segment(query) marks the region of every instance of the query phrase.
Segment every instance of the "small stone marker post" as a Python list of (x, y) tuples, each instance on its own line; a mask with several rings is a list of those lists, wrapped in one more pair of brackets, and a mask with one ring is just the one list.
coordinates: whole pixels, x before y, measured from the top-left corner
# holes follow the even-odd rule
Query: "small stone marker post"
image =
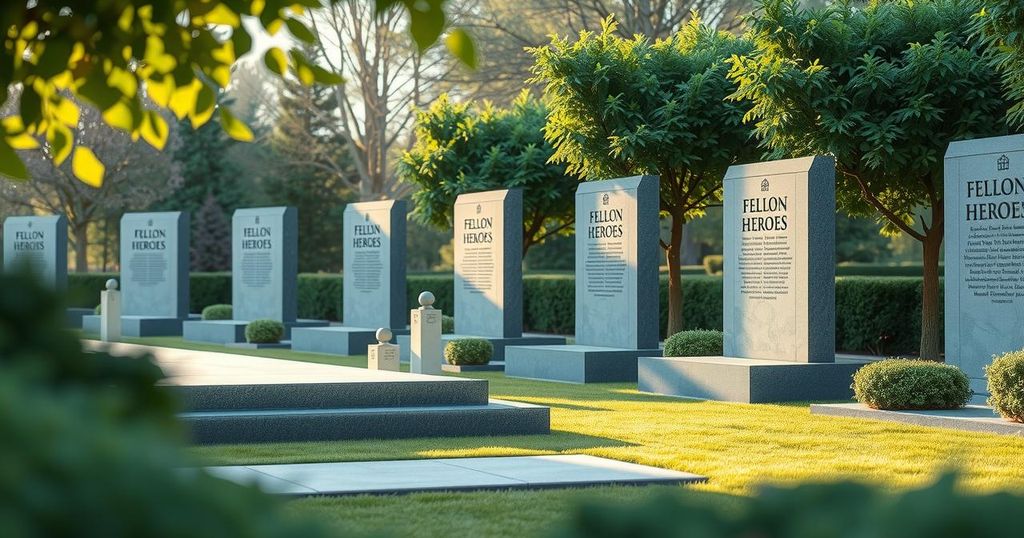
[(121, 340), (121, 294), (118, 288), (118, 283), (116, 279), (109, 279), (106, 283), (106, 290), (101, 292), (101, 313), (100, 336), (101, 341), (106, 342), (113, 342)]
[(376, 332), (376, 337), (379, 344), (372, 344), (367, 346), (368, 354), (368, 369), (375, 370), (400, 371), (399, 346), (390, 343), (392, 336), (392, 331), (388, 328), (379, 328)]
[(442, 359), (441, 332), (441, 310), (432, 308), (435, 298), (431, 292), (425, 291), (418, 296), (419, 308), (411, 310), (411, 320), (410, 371), (414, 373), (429, 374), (440, 374)]

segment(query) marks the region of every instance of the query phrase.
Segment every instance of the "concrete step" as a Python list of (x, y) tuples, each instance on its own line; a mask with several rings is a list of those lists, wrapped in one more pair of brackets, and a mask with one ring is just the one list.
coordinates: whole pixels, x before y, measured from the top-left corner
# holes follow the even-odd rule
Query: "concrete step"
[(461, 405), (359, 408), (239, 410), (185, 412), (178, 416), (187, 426), (194, 444), (227, 444), (374, 439), (542, 434), (550, 433), (550, 409), (542, 406), (493, 399), (483, 405)]

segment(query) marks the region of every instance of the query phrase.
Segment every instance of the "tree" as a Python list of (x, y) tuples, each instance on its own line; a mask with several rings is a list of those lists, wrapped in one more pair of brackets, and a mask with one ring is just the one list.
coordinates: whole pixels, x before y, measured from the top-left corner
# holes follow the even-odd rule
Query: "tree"
[(60, 163), (51, 145), (41, 144), (35, 149), (21, 151), (19, 157), (35, 179), (30, 182), (0, 182), (0, 196), (8, 202), (33, 212), (64, 214), (67, 218), (70, 231), (70, 242), (75, 254), (75, 271), (88, 271), (89, 226), (116, 218), (126, 211), (144, 209), (169, 192), (173, 192), (182, 181), (176, 168), (167, 154), (159, 152), (141, 141), (132, 141), (129, 135), (107, 125), (96, 110), (84, 108), (72, 133), (75, 138), (92, 149), (100, 165), (105, 168), (106, 181), (96, 189), (78, 181), (73, 171), (74, 163), (66, 161)]
[[(229, 84), (232, 64), (251, 49), (252, 37), (242, 24), (243, 17), (255, 21), (271, 35), (285, 27), (295, 39), (312, 44), (316, 37), (299, 19), (308, 8), (320, 8), (320, 0), (149, 0), (140, 8), (131, 0), (66, 0), (62, 2), (32, 1), (8, 2), (0, 10), (0, 28), (5, 33), (0, 58), (0, 103), (7, 101), (10, 86), (21, 87), (19, 112), (0, 121), (0, 175), (26, 180), (30, 173), (14, 150), (37, 148), (36, 135), (44, 137), (57, 167), (70, 157), (74, 176), (94, 187), (102, 184), (104, 168), (88, 145), (76, 144), (74, 132), (83, 103), (101, 111), (105, 123), (162, 150), (169, 134), (167, 122), (159, 112), (144, 105), (144, 94), (161, 109), (171, 111), (180, 120), (187, 118), (196, 129), (214, 117), (216, 97)], [(436, 41), (446, 28), (445, 0), (375, 0), (376, 14), (400, 10), (408, 21), (408, 31), (420, 52)], [(308, 61), (300, 52), (272, 48), (265, 53), (265, 63), (280, 76), (292, 69), (302, 73), (302, 83), (338, 84), (342, 78)], [(466, 32), (454, 28), (445, 40), (450, 52), (471, 65), (476, 54)], [(251, 140), (251, 130), (223, 107), (218, 114), (221, 125), (234, 139)]]
[(1001, 71), (1007, 98), (1013, 103), (1008, 112), (1009, 123), (1018, 128), (1024, 127), (1024, 4), (1018, 0), (985, 0), (983, 5), (984, 9), (978, 18), (981, 23), (981, 31), (986, 41), (994, 50), (995, 64)]
[(231, 247), (232, 223), (212, 192), (208, 192), (203, 204), (194, 214), (192, 221), (191, 261), (190, 266), (191, 271), (225, 271), (231, 269)]
[(837, 262), (877, 263), (888, 257), (891, 251), (891, 241), (881, 234), (881, 226), (874, 218), (858, 217), (851, 217), (839, 211), (836, 220), (835, 242), (836, 258)]
[(619, 36), (628, 39), (638, 34), (652, 39), (670, 37), (691, 21), (694, 14), (698, 13), (721, 29), (733, 29), (738, 27), (741, 21), (740, 16), (748, 12), (753, 5), (753, 0), (566, 0), (566, 4), (576, 27), (587, 29), (595, 28), (600, 22), (612, 16), (620, 23), (616, 29)]
[[(905, 233), (921, 243), (923, 252), (922, 328), (920, 355), (938, 361), (942, 350), (938, 267), (943, 234), (943, 156), (949, 141), (1002, 134), (1007, 105), (1000, 92), (1000, 80), (982, 43), (971, 37), (971, 18), (981, 8), (978, 0), (897, 0), (869, 4), (861, 9), (845, 1), (821, 9), (801, 10), (793, 0), (766, 0), (759, 15), (751, 21), (757, 53), (736, 58), (731, 76), (741, 86), (735, 97), (753, 104), (747, 119), (756, 121), (756, 129), (763, 145), (773, 157), (827, 154), (835, 156), (838, 171), (837, 202), (852, 215), (872, 216), (885, 224), (884, 230), (891, 234)], [(921, 207), (931, 209), (929, 219), (913, 217)]]
[(555, 149), (553, 161), (568, 164), (568, 171), (590, 181), (641, 174), (660, 175), (661, 211), (670, 218), (669, 241), (662, 241), (669, 268), (669, 309), (667, 333), (672, 334), (683, 329), (680, 257), (684, 222), (701, 215), (709, 204), (720, 201), (722, 180), (728, 165), (752, 159), (751, 130), (741, 122), (747, 110), (745, 104), (725, 100), (737, 87), (726, 78), (729, 57), (748, 53), (753, 47), (748, 41), (706, 26), (694, 20), (668, 39), (653, 41), (641, 36), (627, 39), (615, 35), (616, 24), (609, 18), (600, 33), (581, 32), (577, 42), (555, 38), (548, 47), (533, 49), (535, 80), (544, 84), (550, 110), (544, 133)]
[(451, 229), (454, 203), (459, 194), (507, 188), (521, 188), (523, 192), (523, 254), (549, 236), (571, 233), (574, 220), (574, 191), (579, 181), (567, 173), (564, 165), (550, 163), (555, 149), (544, 139), (543, 130), (548, 109), (541, 101), (524, 92), (507, 108), (498, 108), (489, 104), (453, 103), (443, 94), (427, 109), (418, 112), (416, 118), (416, 144), (402, 158), (398, 168), (402, 180), (419, 187), (413, 195), (414, 213), (419, 219), (440, 229)]

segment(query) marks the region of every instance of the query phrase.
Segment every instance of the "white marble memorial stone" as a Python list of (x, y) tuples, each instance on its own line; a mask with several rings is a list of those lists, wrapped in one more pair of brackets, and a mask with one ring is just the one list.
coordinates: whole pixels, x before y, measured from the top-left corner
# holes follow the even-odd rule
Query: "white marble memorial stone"
[(427, 374), (440, 374), (443, 355), (441, 340), (441, 321), (442, 311), (431, 307), (435, 299), (431, 292), (422, 292), (419, 296), (420, 307), (410, 311), (410, 371), (414, 373)]
[(295, 209), (290, 207), (236, 209), (233, 217), (232, 284), (233, 317), (237, 320), (275, 319), (286, 323), (296, 321), (297, 301), (296, 295), (297, 279), (297, 214)]
[(343, 255), (344, 274), (343, 285), (343, 324), (352, 327), (404, 327), (407, 304), (405, 261), (406, 239), (406, 201), (387, 200), (349, 204), (344, 211), (343, 238), (344, 242)]
[(730, 167), (724, 179), (724, 356), (731, 357), (799, 362), (834, 362), (834, 260), (835, 168), (832, 158), (812, 157), (759, 163)]
[(8, 217), (4, 222), (3, 239), (4, 267), (6, 271), (28, 270), (37, 275), (46, 284), (57, 290), (65, 290), (67, 282), (67, 218), (61, 215), (29, 216)]
[(522, 191), (518, 189), (507, 189), (459, 195), (454, 206), (453, 226), (454, 230), (455, 312), (455, 334), (502, 338), (519, 337), (522, 333)]
[(116, 342), (120, 340), (122, 335), (121, 327), (122, 323), (121, 317), (122, 313), (122, 301), (121, 292), (118, 288), (118, 282), (114, 279), (109, 279), (106, 283), (106, 289), (101, 293), (100, 336), (100, 340), (104, 342)]
[(389, 328), (379, 328), (375, 335), (378, 341), (378, 344), (371, 344), (367, 346), (368, 358), (368, 369), (375, 370), (400, 371), (399, 345), (389, 343), (393, 336)]
[(188, 317), (189, 297), (189, 217), (187, 213), (177, 212), (158, 212), (154, 213), (126, 213), (121, 220), (121, 288), (123, 292), (123, 315), (184, 319)]
[(972, 389), (980, 395), (988, 392), (983, 368), (992, 362), (992, 356), (1024, 348), (1024, 135), (1010, 136), (954, 142), (950, 144), (945, 159), (944, 205), (945, 223), (945, 350), (947, 362), (957, 365), (971, 378)]

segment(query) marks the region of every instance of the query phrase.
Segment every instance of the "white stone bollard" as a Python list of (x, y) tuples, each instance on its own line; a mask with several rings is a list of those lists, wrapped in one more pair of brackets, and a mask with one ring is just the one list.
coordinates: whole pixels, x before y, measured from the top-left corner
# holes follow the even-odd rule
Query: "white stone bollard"
[(410, 372), (425, 374), (440, 374), (442, 361), (441, 330), (441, 323), (442, 311), (431, 307), (435, 299), (431, 292), (425, 291), (419, 295), (418, 300), (421, 307), (411, 310), (410, 367)]
[(106, 283), (106, 290), (101, 292), (100, 340), (104, 342), (116, 342), (120, 340), (122, 332), (121, 309), (121, 293), (118, 289), (118, 282), (114, 279), (109, 279)]
[(400, 371), (399, 346), (390, 343), (392, 336), (392, 331), (388, 328), (379, 328), (376, 332), (376, 337), (379, 343), (368, 345), (368, 369), (375, 370)]

